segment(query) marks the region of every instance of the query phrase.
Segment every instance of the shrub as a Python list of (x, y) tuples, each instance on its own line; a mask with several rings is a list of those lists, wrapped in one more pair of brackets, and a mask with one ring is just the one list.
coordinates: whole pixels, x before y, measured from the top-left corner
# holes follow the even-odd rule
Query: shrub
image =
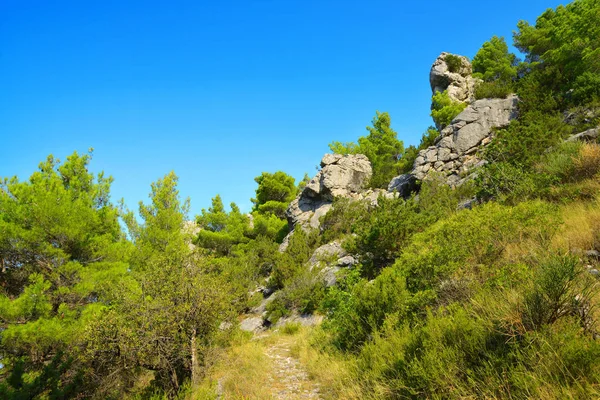
[(287, 335), (293, 335), (299, 332), (302, 326), (299, 322), (287, 322), (281, 329), (282, 333), (283, 333)]
[(538, 174), (527, 170), (521, 166), (512, 164), (505, 162), (494, 162), (486, 165), (480, 170), (476, 179), (477, 193), (477, 197), (483, 200), (494, 200), (508, 204), (513, 204), (530, 199), (538, 198), (542, 197), (544, 189), (549, 187), (550, 181), (548, 175)]
[(283, 288), (297, 277), (301, 275), (305, 269), (304, 265), (309, 259), (316, 245), (317, 241), (318, 232), (314, 230), (308, 233), (301, 229), (296, 229), (289, 239), (289, 243), (286, 251), (279, 256), (274, 265), (269, 283), (272, 288)]
[(436, 92), (432, 98), (431, 115), (437, 127), (441, 130), (450, 124), (453, 119), (465, 109), (467, 105), (464, 103), (453, 101), (449, 96), (447, 90), (443, 92)]
[(462, 57), (451, 54), (448, 54), (444, 59), (448, 67), (448, 70), (453, 73), (459, 73), (462, 66)]
[(319, 240), (320, 244), (325, 244), (351, 233), (352, 227), (358, 224), (362, 224), (368, 215), (367, 211), (370, 206), (367, 201), (353, 201), (347, 198), (339, 198), (334, 200), (332, 209), (321, 218), (320, 223), (321, 235)]
[[(589, 306), (593, 291), (592, 287), (581, 277), (582, 270), (578, 259), (570, 254), (566, 256), (552, 256), (541, 265), (534, 276), (533, 286), (525, 295), (522, 314), (523, 325), (525, 329), (538, 330), (544, 326), (552, 324), (561, 318), (570, 315), (581, 319), (580, 323), (585, 328), (590, 328), (588, 322), (589, 316)], [(577, 285), (579, 279), (584, 286)]]
[(581, 179), (587, 179), (596, 177), (600, 171), (600, 145), (596, 144), (584, 144), (581, 148), (578, 157), (575, 158), (574, 163), (574, 168), (573, 173), (576, 178)]
[(295, 277), (293, 281), (289, 282), (287, 286), (277, 294), (277, 297), (267, 305), (268, 320), (272, 323), (276, 323), (279, 318), (284, 316), (288, 316), (294, 311), (304, 314), (310, 314), (317, 310), (325, 294), (325, 287), (320, 278), (310, 271), (306, 270), (301, 274)]
[(545, 154), (547, 150), (559, 144), (572, 132), (572, 128), (565, 124), (561, 114), (547, 115), (540, 112), (529, 112), (520, 119), (512, 121), (508, 128), (498, 130), (495, 137), (485, 151), (485, 159), (497, 162), (508, 162), (514, 165), (520, 165), (529, 168)]
[(508, 83), (497, 81), (487, 82), (483, 81), (476, 84), (475, 91), (475, 99), (498, 98), (507, 98), (514, 90), (512, 85)]

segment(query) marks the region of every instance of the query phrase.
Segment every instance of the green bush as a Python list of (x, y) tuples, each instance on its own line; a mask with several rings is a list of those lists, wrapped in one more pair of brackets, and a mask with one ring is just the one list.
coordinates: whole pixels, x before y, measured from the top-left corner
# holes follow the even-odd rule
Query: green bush
[(457, 102), (450, 99), (447, 90), (443, 92), (436, 92), (432, 98), (431, 115), (437, 127), (441, 130), (450, 124), (452, 120), (466, 108), (466, 103)]
[(462, 66), (462, 57), (451, 54), (447, 54), (444, 60), (448, 66), (448, 70), (453, 73), (458, 73), (460, 70)]
[(478, 83), (475, 88), (475, 99), (498, 98), (507, 98), (514, 90), (512, 85), (498, 81), (487, 82), (483, 81)]
[(562, 115), (558, 114), (548, 115), (538, 111), (531, 111), (517, 120), (513, 120), (507, 129), (498, 130), (495, 137), (485, 151), (485, 159), (494, 162), (509, 162), (515, 165), (521, 165), (525, 167), (530, 167), (544, 155), (548, 149), (558, 145), (572, 132), (572, 128), (563, 122)]
[(307, 270), (295, 276), (293, 280), (289, 282), (284, 289), (276, 293), (276, 298), (267, 305), (267, 319), (272, 323), (276, 323), (279, 318), (290, 315), (293, 311), (303, 314), (310, 314), (317, 310), (325, 295), (325, 286), (321, 279), (313, 272)]
[(273, 267), (269, 283), (272, 288), (282, 288), (291, 283), (297, 277), (302, 275), (306, 268), (305, 264), (309, 259), (315, 249), (317, 242), (318, 231), (315, 230), (308, 233), (301, 229), (296, 229), (290, 237), (288, 246), (285, 252), (279, 255)]

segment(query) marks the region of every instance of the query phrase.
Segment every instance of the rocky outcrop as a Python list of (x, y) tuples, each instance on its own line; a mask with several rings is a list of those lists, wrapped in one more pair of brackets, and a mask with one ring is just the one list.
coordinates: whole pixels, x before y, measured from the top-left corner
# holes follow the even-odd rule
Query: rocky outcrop
[(253, 332), (255, 333), (265, 329), (264, 323), (264, 319), (258, 316), (249, 317), (244, 319), (240, 322), (240, 330), (248, 332)]
[(435, 172), (443, 174), (449, 184), (458, 184), (473, 168), (486, 163), (477, 156), (477, 151), (483, 147), (491, 141), (492, 129), (504, 127), (517, 117), (517, 108), (518, 98), (514, 95), (504, 99), (484, 99), (475, 101), (456, 117), (449, 126), (443, 129), (434, 146), (420, 151), (415, 161), (412, 173), (419, 180), (425, 179), (430, 173)]
[(600, 136), (600, 127), (598, 128), (590, 129), (580, 133), (576, 134), (573, 135), (568, 138), (567, 141), (578, 141), (593, 142), (597, 141)]
[[(475, 87), (478, 80), (472, 77), (472, 67), (467, 57), (455, 55), (445, 52), (443, 52), (436, 60), (432, 66), (430, 73), (430, 82), (432, 93), (447, 91), (450, 98), (455, 101), (462, 102), (469, 102), (473, 100)], [(460, 61), (459, 65), (455, 65), (447, 62), (447, 56), (453, 56)]]
[(333, 241), (316, 249), (309, 260), (309, 268), (311, 271), (316, 269), (321, 268), (318, 275), (327, 287), (333, 286), (337, 284), (337, 273), (343, 268), (348, 268), (357, 264), (358, 262), (355, 257), (348, 254), (339, 241)]
[(394, 177), (388, 186), (388, 192), (394, 193), (398, 193), (398, 195), (406, 199), (415, 191), (417, 190), (417, 180), (415, 176), (410, 174), (405, 174)]
[(286, 212), (287, 219), (291, 230), (298, 224), (304, 227), (319, 228), (319, 218), (329, 211), (335, 197), (348, 197), (357, 196), (361, 191), (365, 183), (371, 178), (372, 172), (371, 164), (365, 155), (352, 155), (326, 154), (321, 161), (321, 169), (317, 174), (306, 186), (298, 197), (291, 203)]

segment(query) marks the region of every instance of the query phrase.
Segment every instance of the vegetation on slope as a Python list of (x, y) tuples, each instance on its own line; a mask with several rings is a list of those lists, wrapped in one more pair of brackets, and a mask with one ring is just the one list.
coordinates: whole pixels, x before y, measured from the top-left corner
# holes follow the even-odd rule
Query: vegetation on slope
[[(140, 203), (138, 215), (110, 201), (111, 178), (88, 172), (91, 155), (72, 154), (63, 164), (50, 156), (27, 181), (5, 178), (0, 186), (0, 352), (0, 397), (11, 399), (50, 398), (137, 398), (213, 396), (209, 371), (228, 377), (230, 371), (209, 368), (240, 356), (222, 349), (241, 349), (259, 364), (265, 360), (255, 346), (240, 340), (235, 318), (263, 300), (256, 286), (280, 292), (267, 308), (271, 322), (292, 312), (323, 313), (326, 321), (310, 335), (302, 329), (296, 351), (331, 398), (600, 398), (600, 345), (597, 326), (599, 297), (597, 272), (600, 248), (600, 144), (563, 142), (568, 135), (598, 126), (600, 119), (600, 32), (600, 4), (594, 0), (579, 0), (541, 15), (534, 26), (520, 21), (513, 42), (526, 58), (520, 62), (502, 38), (492, 37), (473, 58), (474, 76), (481, 79), (475, 97), (503, 97), (514, 91), (520, 97), (519, 118), (497, 133), (483, 155), (488, 161), (473, 183), (454, 189), (434, 180), (422, 183), (419, 196), (406, 199), (379, 199), (378, 204), (337, 199), (318, 231), (297, 230), (282, 253), (277, 250), (288, 231), (285, 210), (304, 185), (283, 172), (265, 173), (255, 179), (258, 185), (251, 215), (244, 215), (234, 203), (227, 212), (219, 195), (196, 218), (197, 226), (188, 222), (188, 202), (179, 198), (176, 174), (170, 173), (151, 185), (150, 204)], [(410, 170), (419, 149), (430, 146), (439, 133), (430, 127), (418, 147), (403, 147), (387, 113), (377, 113), (369, 132), (356, 143), (331, 143), (333, 152), (366, 154), (373, 166), (372, 188), (386, 187), (392, 177)], [(338, 239), (359, 263), (341, 274), (338, 285), (327, 289), (305, 265), (316, 247)], [(460, 109), (439, 93), (434, 118), (443, 127)], [(460, 210), (459, 203), (474, 196), (482, 203)], [(265, 376), (265, 369), (242, 364), (240, 368)], [(236, 377), (236, 385), (250, 381)]]

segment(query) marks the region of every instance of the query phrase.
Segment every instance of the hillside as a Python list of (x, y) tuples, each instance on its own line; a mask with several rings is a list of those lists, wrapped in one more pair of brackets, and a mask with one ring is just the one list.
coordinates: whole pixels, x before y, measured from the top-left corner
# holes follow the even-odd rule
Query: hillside
[(149, 203), (140, 202), (137, 213), (110, 199), (112, 177), (89, 172), (92, 155), (74, 153), (62, 162), (50, 155), (29, 179), (4, 178), (0, 185), (0, 397), (8, 399), (197, 399), (240, 398), (405, 399), (600, 399), (600, 23), (600, 3), (596, 0), (578, 0), (539, 15), (535, 25), (519, 22), (513, 40), (523, 59), (510, 52), (505, 39), (493, 36), (472, 59), (443, 51), (433, 62), (430, 72), (432, 126), (426, 129), (418, 145), (405, 146), (393, 129), (390, 114), (378, 111), (365, 135), (350, 143), (332, 142), (316, 174), (297, 182), (284, 171), (266, 172), (255, 178), (257, 186), (251, 214), (243, 213), (234, 202), (227, 209), (218, 194), (200, 215), (189, 217), (189, 200), (179, 197), (177, 176), (173, 171), (151, 185)]

